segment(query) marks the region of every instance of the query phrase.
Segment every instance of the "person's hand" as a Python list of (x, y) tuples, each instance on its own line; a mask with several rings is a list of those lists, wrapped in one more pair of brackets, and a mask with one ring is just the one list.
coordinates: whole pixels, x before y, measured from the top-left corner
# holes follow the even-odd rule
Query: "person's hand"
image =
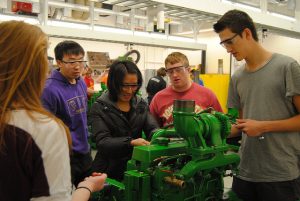
[(231, 130), (230, 135), (227, 136), (227, 138), (232, 138), (237, 137), (241, 135), (242, 130), (241, 130), (236, 127), (238, 125), (236, 123), (231, 125)]
[(78, 184), (78, 187), (84, 186), (91, 190), (92, 192), (96, 192), (101, 190), (102, 189), (103, 189), (105, 181), (107, 177), (107, 175), (103, 173), (93, 173), (92, 176), (86, 177), (83, 181)]
[(150, 142), (146, 140), (145, 140), (142, 138), (138, 138), (131, 141), (131, 143), (132, 146), (139, 146), (150, 145)]
[(237, 125), (235, 125), (235, 127), (241, 130), (246, 134), (253, 137), (260, 136), (264, 133), (263, 125), (264, 125), (262, 121), (258, 121), (249, 119), (236, 119)]

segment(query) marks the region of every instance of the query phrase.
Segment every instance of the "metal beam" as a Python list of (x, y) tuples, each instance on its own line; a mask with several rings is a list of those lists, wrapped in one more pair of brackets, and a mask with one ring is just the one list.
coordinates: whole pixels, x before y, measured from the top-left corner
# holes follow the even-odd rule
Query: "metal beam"
[(150, 1), (164, 4), (167, 6), (171, 6), (180, 7), (184, 9), (191, 10), (195, 13), (195, 10), (207, 13), (216, 16), (216, 15), (221, 16), (226, 12), (230, 10), (235, 9), (243, 10), (249, 14), (253, 19), (257, 23), (263, 25), (272, 29), (272, 28), (284, 30), (294, 34), (296, 37), (300, 38), (300, 24), (299, 20), (294, 21), (272, 15), (269, 13), (258, 12), (254, 10), (243, 7), (237, 4), (230, 3), (218, 0), (148, 0)]
[[(58, 27), (50, 26), (40, 26), (45, 33), (51, 37), (77, 39), (93, 41), (101, 41), (119, 43), (130, 43), (148, 46), (171, 48), (191, 50), (206, 50), (207, 46), (206, 44), (201, 44), (196, 42), (186, 42), (168, 39), (166, 35), (165, 38), (151, 38), (134, 34), (134, 31), (130, 34), (112, 33), (83, 29), (79, 31), (79, 29), (73, 28)], [(149, 33), (144, 32), (147, 34)]]
[(126, 2), (128, 0), (118, 0), (114, 2), (109, 3), (112, 5), (115, 5)]
[(147, 2), (146, 0), (142, 0), (140, 1), (136, 1), (126, 4), (123, 5), (126, 7), (128, 7), (140, 4)]

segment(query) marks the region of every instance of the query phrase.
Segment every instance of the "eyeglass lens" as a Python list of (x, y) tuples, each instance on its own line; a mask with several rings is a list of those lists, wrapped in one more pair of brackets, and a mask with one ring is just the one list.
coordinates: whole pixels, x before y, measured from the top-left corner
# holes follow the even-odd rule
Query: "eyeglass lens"
[(130, 90), (128, 89), (135, 90), (139, 87), (138, 86), (137, 84), (131, 84), (129, 85), (123, 84), (122, 87), (124, 90)]
[(73, 66), (77, 65), (86, 66), (86, 63), (88, 62), (84, 61), (64, 61), (62, 62), (70, 65)]
[(220, 41), (220, 45), (221, 45), (226, 48), (228, 46), (233, 44), (233, 41), (236, 36), (238, 36), (238, 33), (236, 34), (230, 38), (225, 40), (221, 42)]
[(174, 72), (179, 73), (181, 73), (185, 68), (185, 66), (177, 66), (179, 67), (174, 67), (170, 69), (166, 69), (166, 73), (169, 75), (173, 74)]

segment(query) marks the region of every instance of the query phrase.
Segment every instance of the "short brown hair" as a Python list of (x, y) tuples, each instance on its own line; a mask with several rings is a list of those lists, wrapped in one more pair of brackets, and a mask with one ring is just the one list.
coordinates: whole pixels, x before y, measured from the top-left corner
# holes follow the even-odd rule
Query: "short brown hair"
[(243, 35), (241, 34), (245, 28), (251, 29), (250, 30), (255, 41), (258, 41), (257, 31), (254, 23), (252, 19), (246, 12), (239, 10), (231, 10), (227, 12), (226, 12), (213, 26), (215, 33), (219, 33), (227, 28), (231, 30), (233, 33), (237, 33), (241, 36)]
[(189, 67), (189, 62), (187, 58), (183, 53), (177, 52), (171, 52), (173, 53), (169, 54), (165, 60), (165, 66), (167, 66), (167, 64), (173, 64), (181, 62), (185, 67)]
[(162, 76), (162, 77), (166, 76), (166, 71), (164, 67), (162, 67), (157, 70), (157, 74), (158, 76)]

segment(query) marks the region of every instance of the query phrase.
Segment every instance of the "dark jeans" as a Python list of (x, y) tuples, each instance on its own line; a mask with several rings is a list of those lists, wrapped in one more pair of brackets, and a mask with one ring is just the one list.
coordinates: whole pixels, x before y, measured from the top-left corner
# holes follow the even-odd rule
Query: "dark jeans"
[(237, 136), (239, 137), (227, 138), (226, 140), (227, 144), (238, 146), (240, 146), (240, 144), (241, 136)]
[(84, 154), (73, 152), (74, 153), (70, 156), (71, 164), (71, 170), (72, 182), (75, 186), (76, 187), (80, 182), (84, 180), (84, 178), (90, 176), (92, 172), (91, 168), (92, 162), (92, 158), (90, 152), (86, 154)]
[(296, 201), (300, 199), (300, 177), (294, 180), (289, 181), (277, 182), (250, 182), (234, 177), (233, 179), (232, 190), (236, 193), (238, 197), (244, 201)]

